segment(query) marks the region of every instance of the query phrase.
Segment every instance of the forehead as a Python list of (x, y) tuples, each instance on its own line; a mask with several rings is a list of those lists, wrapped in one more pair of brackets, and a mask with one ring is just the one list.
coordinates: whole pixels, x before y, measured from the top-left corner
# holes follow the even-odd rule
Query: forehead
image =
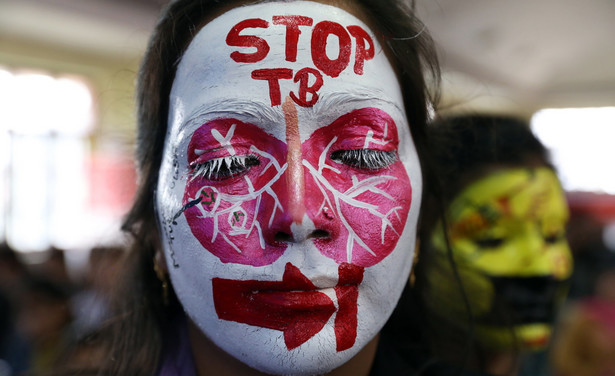
[[(309, 1), (291, 1), (248, 5), (232, 9), (206, 24), (196, 35), (186, 51), (178, 67), (170, 98), (170, 120), (172, 124), (184, 123), (205, 114), (232, 111), (249, 116), (258, 111), (258, 117), (274, 121), (282, 115), (281, 103), (290, 97), (295, 102), (300, 117), (326, 121), (334, 119), (354, 109), (375, 104), (392, 115), (395, 120), (405, 119), (399, 82), (375, 34), (360, 19), (340, 8)], [(324, 114), (332, 119), (317, 119)]]
[(492, 210), (498, 211), (500, 215), (528, 219), (529, 217), (538, 218), (545, 216), (567, 218), (568, 211), (564, 195), (556, 175), (551, 169), (545, 167), (533, 169), (509, 169), (491, 174), (473, 183), (463, 190), (453, 202), (450, 209), (453, 217), (458, 219), (474, 212), (483, 210), (488, 207)]

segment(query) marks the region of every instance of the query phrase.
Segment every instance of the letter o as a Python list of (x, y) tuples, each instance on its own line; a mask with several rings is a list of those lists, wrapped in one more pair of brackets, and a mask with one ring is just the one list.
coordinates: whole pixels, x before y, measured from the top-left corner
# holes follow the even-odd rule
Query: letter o
[[(350, 36), (343, 26), (337, 23), (329, 21), (322, 21), (315, 25), (312, 33), (311, 48), (312, 59), (315, 66), (325, 74), (331, 77), (337, 77), (349, 64), (351, 53), (351, 45), (352, 41)], [(329, 35), (335, 35), (339, 41), (339, 54), (337, 58), (333, 60), (329, 59), (326, 53), (327, 46), (327, 42)]]

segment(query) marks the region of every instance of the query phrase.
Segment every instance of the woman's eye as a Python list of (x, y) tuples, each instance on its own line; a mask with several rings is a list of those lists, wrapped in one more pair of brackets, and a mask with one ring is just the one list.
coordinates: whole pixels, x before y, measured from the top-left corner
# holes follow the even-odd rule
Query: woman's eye
[(492, 249), (500, 247), (503, 243), (504, 243), (505, 239), (501, 237), (486, 237), (482, 238), (476, 239), (474, 241), (477, 246), (481, 248), (488, 249)]
[(329, 156), (332, 160), (358, 169), (371, 170), (381, 169), (389, 166), (395, 162), (397, 158), (395, 151), (386, 151), (367, 149), (355, 149), (351, 150), (339, 150), (334, 152)]
[(230, 156), (213, 159), (202, 163), (195, 163), (192, 165), (191, 180), (202, 178), (209, 180), (225, 180), (247, 172), (251, 167), (259, 165), (259, 160), (257, 156), (253, 155), (240, 155), (236, 156)]

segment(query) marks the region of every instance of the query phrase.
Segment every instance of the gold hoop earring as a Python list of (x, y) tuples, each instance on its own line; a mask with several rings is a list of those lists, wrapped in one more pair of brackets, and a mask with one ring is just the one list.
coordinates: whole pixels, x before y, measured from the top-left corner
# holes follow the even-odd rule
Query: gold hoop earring
[(162, 285), (162, 295), (164, 307), (169, 305), (169, 289), (168, 276), (164, 272), (159, 266), (156, 258), (155, 256), (153, 262), (154, 266), (154, 270), (157, 277), (160, 281)]
[(420, 246), (420, 241), (418, 238), (416, 241), (414, 255), (412, 267), (411, 272), (409, 279), (410, 287), (414, 287), (416, 281), (415, 270), (417, 264), (419, 260)]

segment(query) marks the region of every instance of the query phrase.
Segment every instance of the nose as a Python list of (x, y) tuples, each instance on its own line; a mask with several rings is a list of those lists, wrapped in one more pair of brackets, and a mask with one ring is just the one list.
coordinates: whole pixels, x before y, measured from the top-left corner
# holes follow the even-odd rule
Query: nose
[[(318, 202), (322, 202), (322, 194), (317, 187), (312, 187), (313, 183), (306, 189), (306, 170), (303, 165), (303, 159), (297, 110), (291, 99), (288, 96), (282, 106), (286, 124), (286, 142), (288, 147), (286, 161), (287, 167), (282, 184), (283, 188), (280, 196), (283, 208), (272, 228), (273, 241), (277, 243), (298, 243), (313, 239), (324, 239), (331, 238), (334, 232), (332, 224), (334, 217), (332, 210), (326, 206), (322, 206)], [(307, 181), (313, 180), (308, 176)], [(306, 198), (306, 190), (309, 192)]]
[(322, 228), (318, 228), (311, 219), (306, 216), (301, 223), (292, 222), (289, 231), (278, 230), (273, 237), (276, 242), (289, 243), (300, 243), (312, 239), (327, 239), (331, 238), (331, 233), (329, 230)]
[(297, 110), (291, 99), (288, 96), (282, 106), (285, 118), (286, 126), (287, 158), (286, 184), (288, 188), (288, 211), (294, 223), (301, 224), (305, 213), (305, 181), (302, 163), (303, 161), (300, 136), (298, 124), (298, 117)]
[(549, 264), (546, 262), (548, 258), (545, 252), (546, 245), (538, 226), (532, 222), (525, 225), (525, 231), (518, 244), (517, 251), (520, 255), (518, 268), (529, 274), (548, 273)]

